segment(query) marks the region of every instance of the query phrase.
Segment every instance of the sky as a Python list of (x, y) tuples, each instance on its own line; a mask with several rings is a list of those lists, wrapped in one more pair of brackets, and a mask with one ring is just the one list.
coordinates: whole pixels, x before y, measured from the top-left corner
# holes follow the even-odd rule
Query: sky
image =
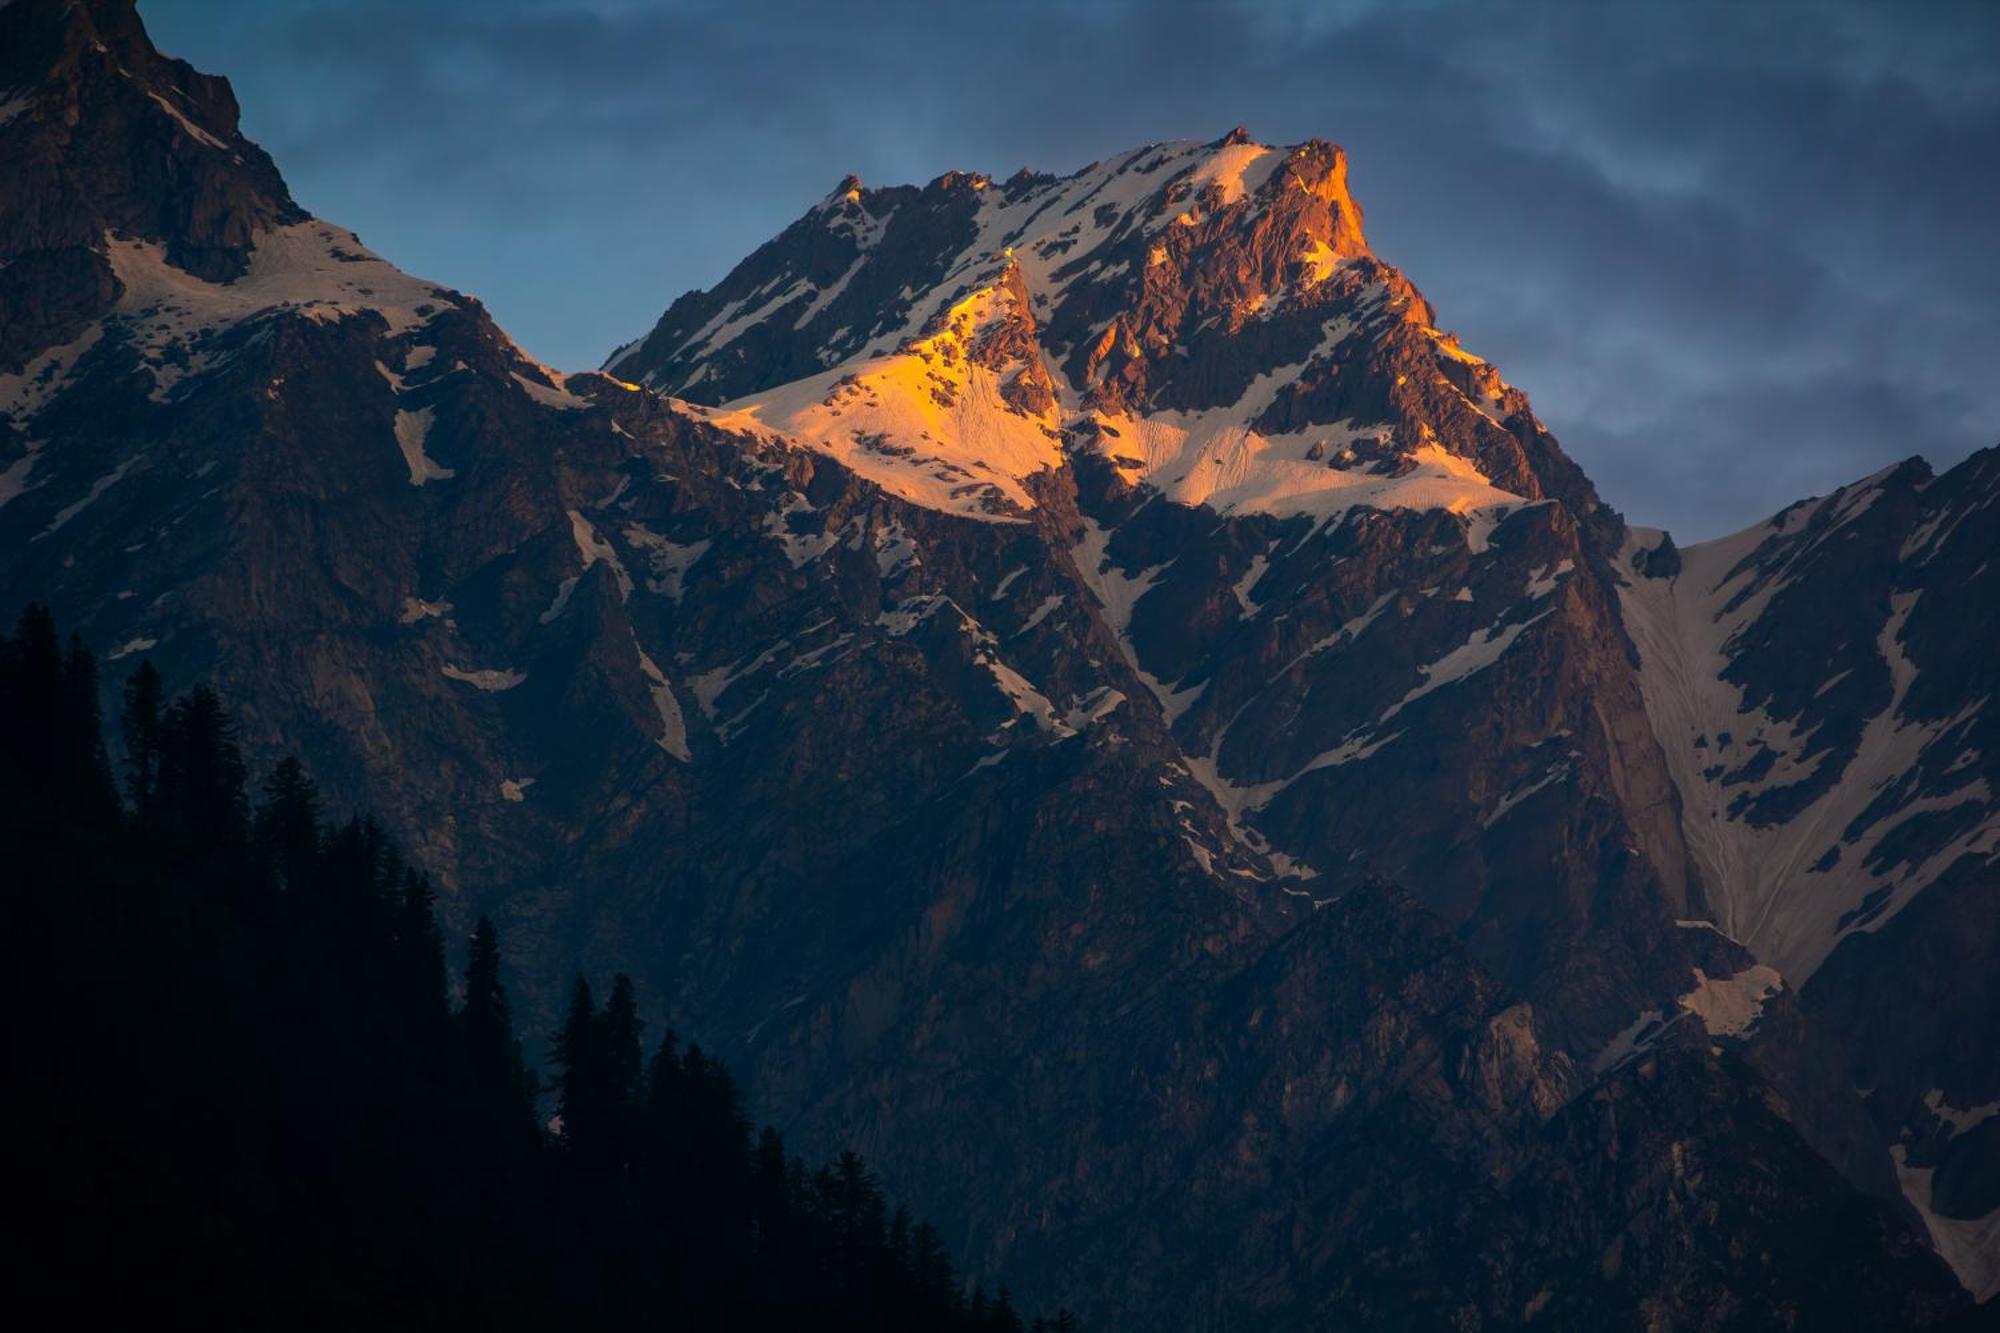
[(1219, 136), (1240, 122), (1268, 144), (1323, 137), (1345, 146), (1373, 250), (1408, 273), (1467, 347), (1499, 365), (1615, 507), (1686, 542), (1730, 531), (1916, 453), (1942, 469), (2000, 438), (2000, 5), (1985, 3), (1432, 2), (1428, 0), (886, 4), (854, 0), (142, 0), (141, 11), (160, 46), (234, 82), (248, 133), (273, 153), (299, 201), (410, 271), (479, 295), (524, 348), (557, 367), (584, 370), (648, 327), (679, 292), (712, 283), (854, 171), (871, 185), (927, 181), (947, 170), (1069, 170), (1145, 142)]

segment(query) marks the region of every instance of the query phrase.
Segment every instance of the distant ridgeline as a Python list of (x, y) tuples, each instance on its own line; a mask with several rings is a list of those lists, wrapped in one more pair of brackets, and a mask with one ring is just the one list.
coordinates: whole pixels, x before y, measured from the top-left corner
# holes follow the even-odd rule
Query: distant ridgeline
[[(12, 991), (6, 1054), (10, 1197), (23, 1245), (14, 1309), (60, 1311), (64, 1327), (100, 1327), (174, 1312), (223, 1328), (649, 1328), (1022, 1330), (1007, 1293), (966, 1292), (934, 1230), (889, 1207), (856, 1155), (810, 1173), (769, 1127), (754, 1141), (730, 1071), (669, 1032), (644, 1063), (632, 984), (620, 975), (602, 1008), (581, 978), (557, 1044), (553, 1119), (538, 1127), (539, 1080), (525, 1068), (510, 1020), (496, 931), (483, 919), (471, 939), (460, 1001), (453, 1007), (431, 888), (368, 817), (329, 822), (303, 766), (288, 758), (263, 779), (255, 802), (225, 708), (205, 687), (170, 700), (151, 665), (141, 665), (124, 686), (122, 782), (102, 742), (96, 658), (74, 635), (63, 646), (49, 611), (32, 605), (0, 650), (0, 854), (7, 867), (0, 972)], [(1074, 1329), (1066, 1312), (1033, 1329)]]

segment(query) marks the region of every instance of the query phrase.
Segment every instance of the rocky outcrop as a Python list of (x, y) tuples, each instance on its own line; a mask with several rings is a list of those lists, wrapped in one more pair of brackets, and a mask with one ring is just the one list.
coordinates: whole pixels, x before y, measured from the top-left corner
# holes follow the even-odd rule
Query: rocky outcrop
[[(1548, 1137), (1577, 1176), (1534, 1181), (1524, 1206), (1533, 1226), (1563, 1234), (1569, 1252), (1596, 1253), (1596, 1263), (1555, 1271), (1522, 1308), (1523, 1318), (1557, 1327), (1606, 1327), (1629, 1321), (1660, 1328), (1787, 1327), (1917, 1328), (1953, 1318), (1955, 1301), (1927, 1278), (1937, 1260), (1881, 1203), (1853, 1194), (1835, 1171), (1801, 1144), (1779, 1107), (1744, 1065), (1681, 1051), (1647, 1057), (1567, 1108), (1548, 1128)], [(1692, 1231), (1684, 1223), (1710, 1191), (1728, 1195), (1733, 1205)], [(1563, 1196), (1572, 1192), (1617, 1202), (1597, 1215), (1577, 1213)]]
[(71, 340), (118, 297), (101, 252), (106, 234), (152, 237), (164, 246), (169, 263), (205, 279), (222, 280), (241, 274), (258, 230), (304, 220), (267, 155), (237, 133), (238, 108), (227, 83), (157, 53), (126, 0), (90, 0), (65, 6), (19, 3), (0, 8), (0, 176), (11, 183), (0, 202), (0, 371), (19, 370), (29, 353)]

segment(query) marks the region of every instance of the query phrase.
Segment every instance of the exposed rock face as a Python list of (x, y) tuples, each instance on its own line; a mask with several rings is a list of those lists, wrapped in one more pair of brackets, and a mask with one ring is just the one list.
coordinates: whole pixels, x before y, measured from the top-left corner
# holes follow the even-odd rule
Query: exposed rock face
[[(1706, 914), (1676, 819), (1673, 790), (1633, 681), (1607, 559), (1623, 529), (1534, 418), (1524, 397), (1444, 333), (1407, 279), (1368, 255), (1340, 149), (1320, 142), (1272, 150), (1236, 133), (1218, 142), (1142, 148), (1069, 177), (943, 178), (920, 192), (841, 189), (710, 293), (678, 301), (651, 336), (614, 356), (609, 369), (719, 405), (725, 424), (775, 427), (913, 499), (1018, 515), (1029, 477), (1050, 473), (1079, 519), (1053, 541), (1069, 548), (1090, 594), (1050, 609), (1059, 628), (1104, 624), (1158, 706), (1188, 771), (1225, 810), (1236, 843), (1300, 873), (1299, 901), (1331, 897), (1372, 874), (1394, 875), (1465, 933), (1483, 960), (1535, 996), (1574, 1050), (1593, 1053), (1646, 1008), (1672, 1008), (1698, 960), (1727, 942), (1681, 939), (1672, 921)], [(929, 400), (957, 387), (924, 347), (942, 324), (993, 304), (1009, 309), (1007, 355), (1035, 366), (1036, 428), (996, 410), (943, 421)], [(850, 311), (855, 284), (919, 294), (899, 307)], [(894, 234), (907, 209), (926, 220), (921, 247)], [(820, 269), (828, 245), (849, 257), (834, 278)], [(800, 364), (832, 368), (785, 385)], [(1059, 422), (1066, 448), (1039, 438)]]
[(69, 6), (17, 3), (0, 9), (0, 124), (0, 178), (11, 182), (0, 203), (0, 371), (18, 371), (28, 354), (73, 338), (117, 299), (116, 284), (102, 253), (105, 233), (154, 238), (177, 268), (215, 281), (241, 274), (260, 230), (303, 219), (268, 156), (237, 134), (238, 109), (227, 82), (160, 55), (151, 45), (128, 2), (91, 0)]
[[(1676, 1052), (1646, 1058), (1567, 1108), (1548, 1127), (1548, 1136), (1567, 1161), (1580, 1163), (1580, 1178), (1555, 1182), (1558, 1197), (1573, 1191), (1618, 1199), (1607, 1230), (1600, 1217), (1578, 1217), (1562, 1202), (1526, 1205), (1536, 1224), (1564, 1232), (1571, 1247), (1598, 1255), (1588, 1272), (1560, 1271), (1536, 1293), (1536, 1315), (1559, 1327), (1610, 1327), (1632, 1318), (1651, 1328), (1795, 1327), (1919, 1327), (1941, 1318), (1945, 1310), (1920, 1277), (1932, 1258), (1879, 1203), (1853, 1195), (1828, 1165), (1805, 1149), (1752, 1075), (1732, 1061), (1711, 1062)], [(1735, 1205), (1718, 1226), (1685, 1227), (1689, 1212), (1709, 1190), (1727, 1193)], [(1879, 1265), (1900, 1275), (1885, 1284), (1874, 1279)], [(1847, 1271), (1850, 1254), (1870, 1271)]]
[[(1976, 1292), (1989, 1296), (2000, 1283), (2000, 1199), (1993, 1190), (2000, 1137), (1980, 1129), (2000, 1100), (1992, 1018), (2000, 1001), (1991, 960), (2000, 944), (2000, 807), (1995, 806), (1996, 617), (2000, 451), (1986, 450), (1939, 478), (1914, 459), (1731, 537), (1688, 548), (1669, 574), (1630, 579), (1623, 594), (1642, 658), (1645, 695), (1682, 793), (1687, 833), (1722, 928), (1782, 974), (1820, 1038), (1831, 1042), (1850, 1067), (1841, 1082), (1861, 1092), (1877, 1150), (1894, 1145), (1902, 1187)], [(1632, 562), (1643, 576), (1658, 564), (1642, 548), (1652, 539), (1639, 534)], [(1791, 1054), (1766, 1048), (1759, 1059), (1782, 1066)]]
[[(539, 1018), (578, 962), (639, 977), (652, 1007), (719, 1048), (802, 1141), (859, 1143), (984, 1272), (1113, 1327), (1196, 1321), (1217, 1328), (1804, 1319), (1833, 1308), (1917, 1324), (1959, 1301), (1916, 1223), (1861, 1198), (1811, 1155), (1730, 1046), (1790, 999), (1741, 938), (1677, 797), (1678, 751), (1631, 645), (1626, 533), (1510, 386), (1446, 335), (1409, 283), (1367, 253), (1339, 149), (1224, 141), (1145, 148), (1069, 178), (948, 176), (921, 189), (841, 188), (711, 292), (688, 295), (603, 374), (563, 375), (529, 361), (468, 297), (402, 275), (338, 228), (297, 214), (265, 158), (239, 137), (226, 87), (152, 54), (127, 4), (14, 0), (0, 24), (27, 35), (0, 154), (23, 173), (0, 206), (1, 305), (0, 596), (46, 598), (124, 666), (147, 654), (175, 686), (215, 678), (259, 757), (304, 749), (335, 797), (376, 807), (451, 890), (450, 911), (499, 917)], [(1814, 1075), (1784, 1076), (1828, 1103), (1810, 1114), (1883, 1157), (1866, 1113)], [(1978, 1177), (1917, 1146), (1906, 1159), (1952, 1201), (1979, 1196)], [(71, 90), (107, 140), (60, 135)], [(142, 157), (169, 177), (116, 177)]]

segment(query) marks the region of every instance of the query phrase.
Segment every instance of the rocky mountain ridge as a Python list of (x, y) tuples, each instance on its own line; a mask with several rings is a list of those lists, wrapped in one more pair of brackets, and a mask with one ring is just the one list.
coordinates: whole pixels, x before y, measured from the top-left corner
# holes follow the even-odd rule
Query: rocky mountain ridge
[(2000, 1106), (2000, 1080), (1989, 1058), (1997, 994), (1989, 959), (2000, 936), (2000, 897), (1993, 892), (2000, 823), (1993, 801), (1992, 666), (2000, 454), (1987, 450), (1941, 476), (1914, 458), (1729, 537), (1677, 551), (1655, 534), (1633, 533), (1622, 597), (1640, 656), (1647, 705), (1674, 769), (1690, 845), (1718, 909), (1712, 925), (1757, 954), (1771, 987), (1788, 986), (1853, 1067), (1848, 1077), (1893, 1160), (1901, 1187), (1975, 1294), (2000, 1291), (2000, 1194), (1993, 1188), (2000, 1132), (1986, 1126)]
[[(1058, 536), (1176, 740), (1184, 767), (1221, 807), (1236, 843), (1323, 883), (1290, 891), (1307, 899), (1377, 873), (1407, 882), (1481, 943), (1484, 959), (1520, 985), (1577, 991), (1553, 1013), (1578, 1023), (1577, 1053), (1598, 1053), (1651, 998), (1671, 1005), (1703, 948), (1709, 975), (1736, 974), (1728, 942), (1680, 940), (1671, 921), (1704, 915), (1660, 755), (1623, 654), (1611, 560), (1624, 531), (1511, 386), (1449, 336), (1407, 279), (1369, 254), (1340, 149), (1318, 142), (1277, 150), (1236, 131), (1217, 142), (1150, 145), (1065, 177), (944, 177), (919, 191), (843, 187), (716, 287), (677, 301), (651, 335), (614, 355), (607, 369), (713, 402), (718, 425), (773, 428), (922, 504), (1020, 518), (1029, 477), (1073, 475), (1079, 525)], [(999, 397), (1000, 380), (923, 334), (981, 310), (1000, 323), (1035, 389), (1032, 411)], [(1504, 826), (1570, 805), (1584, 817), (1555, 894), (1515, 887), (1546, 876), (1550, 850)], [(1536, 697), (1450, 688), (1518, 660), (1552, 674)], [(848, 291), (917, 290), (934, 292), (859, 324)], [(1411, 755), (1400, 738), (1466, 737), (1450, 754)], [(1596, 918), (1589, 960), (1568, 969), (1582, 919)], [(1628, 842), (1641, 854), (1611, 874), (1602, 865)], [(787, 384), (789, 369), (807, 362), (829, 368)], [(1456, 771), (1462, 790), (1439, 791), (1437, 771)], [(929, 468), (929, 492), (906, 474)]]
[[(860, 1145), (913, 1197), (987, 1201), (953, 1220), (981, 1269), (1117, 1320), (1197, 1308), (1214, 1328), (1441, 1320), (1588, 1322), (1655, 1308), (1691, 1321), (1824, 1308), (1919, 1323), (1954, 1306), (1912, 1215), (1862, 1199), (1798, 1141), (1918, 1132), (1895, 1162), (1962, 1276), (1982, 1248), (1936, 1220), (1977, 1220), (1989, 1065), (1940, 1037), (1862, 1105), (1820, 1067), (1886, 1047), (1852, 1044), (1816, 1063), (1763, 1055), (1776, 1030), (1856, 1031), (1885, 970), (1956, 942), (1968, 968), (1992, 954), (1947, 929), (1992, 899), (1976, 859), (1903, 895), (1860, 943), (1917, 935), (1872, 964), (1845, 940), (1802, 993), (1774, 987), (1690, 807), (1684, 738), (1663, 720), (1636, 598), (1669, 562), (1602, 506), (1517, 393), (1446, 335), (1408, 281), (1368, 254), (1337, 148), (1267, 149), (1247, 137), (1142, 150), (1068, 178), (949, 176), (921, 189), (843, 189), (597, 374), (561, 375), (523, 356), (471, 298), (403, 276), (336, 227), (299, 216), (216, 87), (151, 51), (128, 3), (0, 6), (0, 159), (22, 167), (0, 204), (1, 307), (18, 359), (0, 369), (0, 535), (9, 597), (43, 596), (128, 658), (225, 685), (250, 744), (329, 755), (328, 789), (383, 809), (466, 911), (494, 910), (549, 1000), (579, 957), (640, 977), (653, 1009), (713, 1034), (792, 1130)], [(1788, 1226), (1857, 1257), (1834, 1272), (1763, 1253)], [(1935, 484), (1975, 541), (1987, 477)], [(88, 302), (35, 273), (108, 274)], [(97, 126), (95, 175), (71, 171), (79, 124)], [(1948, 766), (1917, 781), (1925, 800), (1965, 785)], [(1686, 1206), (1727, 1243), (1694, 1245)], [(1786, 1091), (1782, 1114), (1737, 1050)], [(50, 233), (51, 198), (79, 224)]]

